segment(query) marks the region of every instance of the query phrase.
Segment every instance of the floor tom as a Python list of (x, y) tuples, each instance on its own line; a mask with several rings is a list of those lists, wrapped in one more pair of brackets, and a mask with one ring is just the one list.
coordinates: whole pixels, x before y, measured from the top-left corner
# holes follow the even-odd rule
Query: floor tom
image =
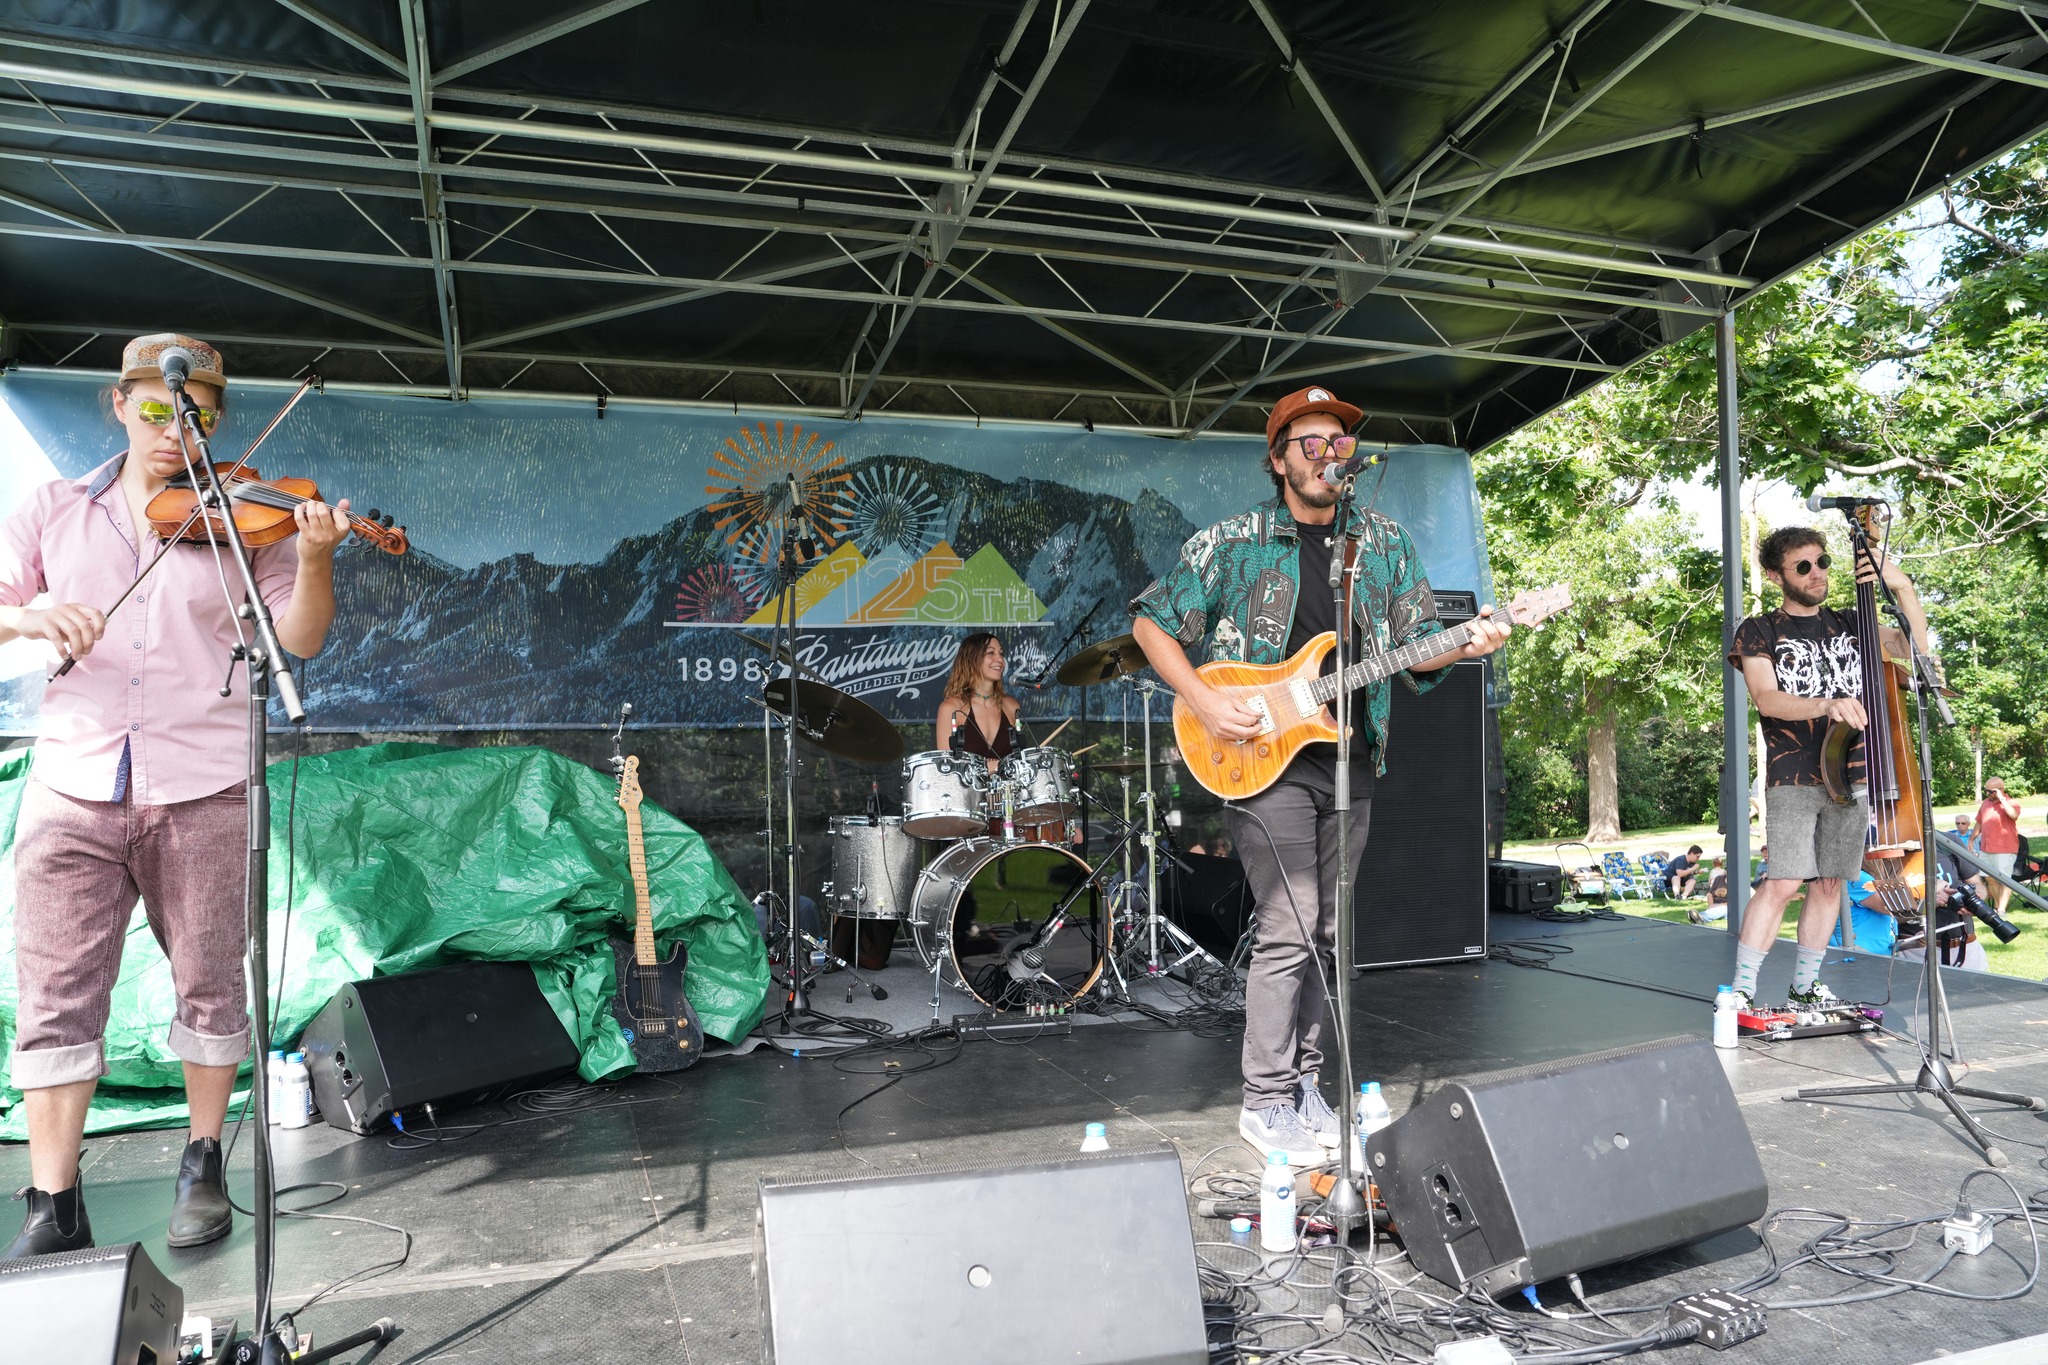
[(905, 830), (902, 817), (834, 816), (828, 823), (833, 878), (820, 887), (828, 914), (857, 919), (893, 920), (902, 918), (911, 908), (919, 872), (920, 851), (917, 843)]

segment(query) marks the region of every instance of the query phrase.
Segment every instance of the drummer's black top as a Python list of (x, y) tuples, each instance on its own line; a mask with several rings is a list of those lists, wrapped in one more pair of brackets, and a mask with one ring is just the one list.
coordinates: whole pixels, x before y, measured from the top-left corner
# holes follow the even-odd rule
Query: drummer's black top
[(1008, 755), (1015, 746), (1015, 728), (1006, 715), (999, 725), (993, 740), (986, 735), (974, 715), (972, 705), (967, 704), (959, 725), (953, 731), (951, 748), (955, 751), (973, 753), (989, 759), (1000, 759)]

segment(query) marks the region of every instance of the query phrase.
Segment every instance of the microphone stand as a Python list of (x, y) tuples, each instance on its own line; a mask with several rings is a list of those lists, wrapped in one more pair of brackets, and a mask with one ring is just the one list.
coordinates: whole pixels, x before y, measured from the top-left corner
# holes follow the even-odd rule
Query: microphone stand
[[(305, 723), (306, 711), (268, 607), (258, 588), (249, 551), (234, 523), (231, 495), (213, 461), (210, 445), (182, 375), (167, 371), (163, 377), (179, 412), (181, 447), (189, 477), (205, 506), (221, 516), (219, 535), (207, 520), (208, 540), (218, 560), (224, 543), (235, 566), (245, 598), (235, 615), (253, 624), (255, 643), (237, 642), (232, 655), (244, 664), (248, 675), (247, 861), (245, 887), (246, 959), (253, 1057), (267, 1058), (270, 1034), (268, 948), (270, 806), (267, 779), (267, 709), (273, 681), (286, 716), (295, 726)], [(371, 1342), (383, 1343), (397, 1334), (396, 1324), (384, 1318), (365, 1331), (301, 1355), (292, 1355), (279, 1333), (271, 1313), (275, 1274), (276, 1185), (270, 1132), (268, 1087), (260, 1070), (252, 1076), (250, 1096), (253, 1113), (255, 1313), (253, 1335), (235, 1344), (229, 1358), (239, 1365), (310, 1365)]]
[(1336, 1229), (1338, 1247), (1347, 1247), (1352, 1233), (1371, 1217), (1362, 1189), (1366, 1173), (1353, 1170), (1355, 1115), (1352, 1097), (1356, 1094), (1351, 1043), (1351, 971), (1334, 956), (1348, 951), (1355, 931), (1350, 851), (1351, 775), (1351, 689), (1343, 685), (1353, 627), (1351, 605), (1356, 583), (1347, 575), (1356, 471), (1344, 476), (1335, 506), (1328, 585), (1332, 593), (1335, 629), (1334, 659), (1337, 683), (1334, 705), (1337, 730), (1333, 804), (1337, 846), (1335, 898), (1337, 915), (1335, 949), (1329, 968), (1334, 985), (1334, 1020), (1341, 1081), (1337, 1178), (1324, 1202), (1324, 1215)]
[[(1921, 769), (1919, 812), (1922, 832), (1923, 884), (1921, 910), (1926, 939), (1922, 965), (1926, 992), (1927, 1026), (1920, 1043), (1921, 1064), (1914, 1080), (1878, 1084), (1797, 1089), (1787, 1099), (1808, 1100), (1879, 1094), (1927, 1094), (1945, 1103), (1993, 1169), (2007, 1167), (2010, 1161), (1957, 1097), (1963, 1096), (2040, 1111), (2048, 1107), (2042, 1098), (1958, 1084), (1942, 1052), (1942, 1021), (1949, 1017), (1941, 967), (1936, 900), (1936, 839), (1930, 777), (1932, 772), (1930, 699), (1943, 724), (1952, 726), (1955, 722), (1939, 690), (1939, 675), (1932, 659), (1921, 651), (1895, 594), (1879, 574), (1875, 585), (1906, 640), (1911, 661), (1917, 737)], [(1866, 533), (1851, 509), (1843, 508), (1855, 554), (1876, 564)], [(1947, 1051), (1957, 1056), (1952, 1039)]]

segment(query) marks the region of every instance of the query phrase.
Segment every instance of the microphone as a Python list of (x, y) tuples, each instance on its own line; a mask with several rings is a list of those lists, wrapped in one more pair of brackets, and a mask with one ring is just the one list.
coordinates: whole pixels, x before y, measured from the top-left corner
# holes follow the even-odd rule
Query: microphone
[(1850, 496), (1824, 497), (1816, 491), (1806, 501), (1806, 506), (1809, 511), (1820, 511), (1826, 509), (1853, 510), (1861, 507), (1887, 505), (1884, 498), (1863, 496), (1863, 497)]
[(182, 390), (188, 380), (195, 361), (193, 354), (186, 348), (179, 346), (166, 347), (160, 354), (159, 363), (163, 381), (172, 390)]
[(1321, 471), (1320, 476), (1325, 483), (1333, 487), (1339, 487), (1347, 480), (1373, 464), (1381, 462), (1385, 456), (1385, 451), (1367, 451), (1359, 448), (1348, 459), (1327, 465)]

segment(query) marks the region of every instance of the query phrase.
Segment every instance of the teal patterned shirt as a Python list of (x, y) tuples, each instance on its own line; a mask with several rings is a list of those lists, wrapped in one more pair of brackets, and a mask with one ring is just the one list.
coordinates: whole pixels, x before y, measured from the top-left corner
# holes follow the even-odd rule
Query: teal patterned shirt
[[(1210, 658), (1268, 665), (1284, 662), (1299, 593), (1299, 541), (1294, 519), (1279, 497), (1201, 530), (1183, 544), (1178, 563), (1130, 602), (1132, 614), (1150, 620), (1188, 649), (1211, 637)], [(1354, 619), (1384, 652), (1443, 629), (1416, 548), (1404, 529), (1387, 517), (1354, 509), (1349, 529), (1359, 539), (1358, 568), (1351, 604)], [(1383, 775), (1391, 690), (1387, 679), (1365, 688), (1365, 715), (1353, 717), (1361, 739), (1374, 745), (1377, 772)], [(1441, 681), (1441, 670), (1399, 674), (1418, 693)]]

